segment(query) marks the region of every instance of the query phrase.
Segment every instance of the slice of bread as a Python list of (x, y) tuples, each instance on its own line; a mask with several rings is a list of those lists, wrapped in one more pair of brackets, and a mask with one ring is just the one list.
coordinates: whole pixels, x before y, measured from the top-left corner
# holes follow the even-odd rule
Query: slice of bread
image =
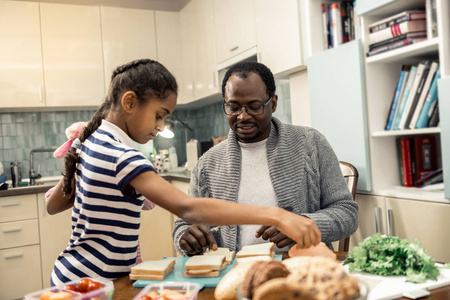
[(228, 264), (231, 264), (235, 256), (235, 251), (231, 251), (227, 248), (223, 247), (219, 247), (215, 250), (208, 249), (202, 254), (205, 255), (225, 255), (225, 259)]
[(217, 277), (220, 275), (220, 271), (208, 270), (185, 270), (184, 273), (184, 277), (191, 278), (196, 278), (213, 277)]
[(273, 257), (265, 255), (261, 255), (259, 256), (252, 256), (236, 258), (236, 265), (239, 265), (246, 262), (257, 261), (268, 261), (273, 259)]
[(225, 265), (226, 267), (225, 255), (197, 255), (189, 258), (185, 263), (185, 269), (188, 270), (210, 270), (219, 271), (223, 269)]
[(274, 257), (272, 256), (276, 253), (271, 253), (273, 252), (274, 244), (273, 242), (268, 242), (270, 243), (266, 243), (251, 245), (244, 246), (236, 255), (237, 258), (247, 257), (254, 256), (269, 256)]
[(169, 274), (174, 270), (175, 263), (175, 259), (164, 259), (166, 260), (161, 260), (145, 261), (132, 267), (131, 266), (130, 280), (163, 280)]

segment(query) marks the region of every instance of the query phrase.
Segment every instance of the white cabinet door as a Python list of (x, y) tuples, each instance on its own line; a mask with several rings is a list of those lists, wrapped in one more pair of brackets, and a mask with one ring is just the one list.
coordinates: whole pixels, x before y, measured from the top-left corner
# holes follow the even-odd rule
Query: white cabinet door
[(55, 260), (57, 259), (59, 255), (66, 247), (69, 241), (72, 232), (71, 223), (71, 215), (72, 209), (69, 209), (63, 212), (53, 215), (49, 215), (46, 210), (45, 199), (45, 194), (37, 194), (38, 206), (38, 213), (40, 238), (41, 258), (42, 271), (43, 287), (46, 288), (50, 287), (50, 278), (54, 265)]
[(96, 106), (101, 103), (104, 93), (104, 82), (101, 37), (100, 20), (100, 8), (96, 6), (89, 6), (46, 3), (40, 3), (41, 21), (41, 27), (43, 50), (45, 83), (46, 93), (46, 104), (53, 107), (72, 106)]
[(0, 100), (0, 108), (11, 107), (40, 107), (45, 106), (42, 58), (40, 25), (39, 16), (39, 3), (15, 1), (0, 1), (0, 8)]
[(281, 1), (273, 0), (255, 0), (257, 42), (258, 46), (259, 61), (269, 67), (274, 74), (292, 73), (306, 68), (305, 64), (302, 58), (302, 52), (301, 41), (299, 1), (295, 0), (285, 0)]
[(253, 0), (229, 0), (225, 1), (221, 0), (214, 0), (213, 4), (214, 8), (214, 31), (216, 38), (216, 42), (217, 64), (221, 63), (255, 46), (256, 46), (256, 36), (255, 9)]
[(184, 85), (180, 87), (180, 94), (184, 98), (180, 100), (179, 104), (184, 104), (210, 96), (219, 93), (217, 80), (216, 61), (214, 38), (214, 26), (212, 2), (208, 0), (191, 0), (180, 12), (181, 39)]
[(114, 69), (118, 66), (133, 60), (147, 58), (157, 60), (155, 21), (155, 14), (154, 10), (135, 9), (101, 6), (101, 13), (102, 35), (105, 73), (105, 83), (106, 91), (108, 90), (112, 73)]
[[(172, 74), (176, 79), (180, 90), (184, 85), (182, 63), (181, 41), (180, 26), (180, 16), (179, 12), (155, 11), (156, 35), (157, 53), (158, 61), (164, 65)], [(184, 95), (179, 92), (178, 99), (178, 103), (182, 102)]]
[(442, 262), (450, 262), (450, 253), (448, 250), (450, 247), (450, 236), (447, 229), (450, 228), (450, 206), (446, 204), (391, 198), (386, 198), (386, 210), (392, 210), (393, 220), (393, 234), (400, 238), (407, 239), (411, 242), (417, 239), (423, 248), (427, 249), (428, 254), (436, 260)]

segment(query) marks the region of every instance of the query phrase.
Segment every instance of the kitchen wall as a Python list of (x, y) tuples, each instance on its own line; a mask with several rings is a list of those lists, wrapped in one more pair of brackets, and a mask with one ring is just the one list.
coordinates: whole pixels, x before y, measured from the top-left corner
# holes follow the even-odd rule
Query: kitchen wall
[[(29, 178), (30, 162), (30, 150), (38, 148), (57, 148), (66, 141), (65, 129), (72, 124), (79, 121), (89, 121), (96, 110), (83, 110), (81, 111), (34, 112), (22, 112), (0, 113), (0, 160), (4, 167), (4, 172), (8, 180), (11, 180), (10, 162), (17, 161), (21, 162), (22, 178)], [(188, 141), (192, 138), (196, 139), (200, 142), (205, 141), (210, 141), (212, 136), (217, 137), (227, 135), (229, 127), (222, 109), (222, 103), (217, 103), (197, 109), (189, 110), (175, 110), (174, 114), (181, 120), (187, 123), (194, 131), (188, 131)], [(157, 150), (166, 149), (173, 145), (176, 149), (180, 166), (186, 162), (184, 127), (180, 123), (175, 123), (175, 139), (165, 139), (157, 136), (153, 144)], [(60, 175), (63, 168), (63, 159), (55, 159), (51, 153), (34, 153), (34, 169), (44, 177)], [(289, 80), (276, 80), (277, 88), (276, 92), (279, 97), (277, 110), (274, 115), (284, 122), (291, 123), (291, 106)], [(152, 146), (150, 141), (150, 147), (138, 147), (147, 151)], [(150, 153), (145, 153), (147, 157)]]

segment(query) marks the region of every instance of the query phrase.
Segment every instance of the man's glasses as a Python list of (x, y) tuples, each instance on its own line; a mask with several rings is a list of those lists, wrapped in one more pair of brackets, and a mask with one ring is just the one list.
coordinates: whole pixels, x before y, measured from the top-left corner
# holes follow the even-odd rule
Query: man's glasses
[(268, 101), (263, 104), (253, 104), (247, 105), (227, 104), (224, 100), (223, 104), (223, 108), (226, 115), (232, 116), (236, 116), (242, 113), (242, 108), (245, 108), (246, 113), (251, 116), (263, 115), (265, 106), (267, 106), (272, 99), (274, 97), (271, 97)]

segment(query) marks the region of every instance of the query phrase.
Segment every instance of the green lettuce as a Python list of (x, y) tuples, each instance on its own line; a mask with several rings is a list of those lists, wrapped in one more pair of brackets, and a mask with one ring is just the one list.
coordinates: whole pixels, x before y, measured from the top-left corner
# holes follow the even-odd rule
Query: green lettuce
[(378, 233), (364, 239), (359, 245), (352, 248), (343, 263), (349, 265), (349, 271), (352, 272), (356, 270), (364, 271), (370, 273), (385, 276), (398, 275), (402, 275), (406, 276), (406, 281), (416, 283), (422, 283), (429, 279), (436, 280), (440, 273), (438, 268), (435, 265), (435, 260), (427, 254), (426, 250), (422, 248), (417, 240), (412, 243), (405, 239), (401, 239), (397, 237), (382, 235)]

